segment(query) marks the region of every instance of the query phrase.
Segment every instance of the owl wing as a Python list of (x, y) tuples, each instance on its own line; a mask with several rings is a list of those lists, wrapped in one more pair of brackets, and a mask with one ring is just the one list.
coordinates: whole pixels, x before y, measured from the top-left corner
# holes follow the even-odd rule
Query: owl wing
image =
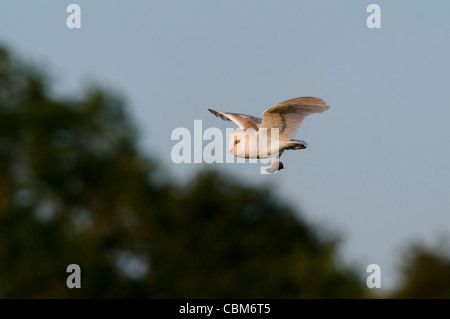
[(290, 139), (294, 136), (306, 117), (311, 114), (325, 112), (329, 107), (322, 99), (314, 97), (301, 97), (288, 100), (280, 103), (268, 109), (263, 113), (262, 122), (259, 128), (279, 128), (279, 135), (281, 139)]
[(247, 129), (252, 128), (256, 130), (258, 130), (261, 124), (261, 118), (259, 118), (244, 114), (229, 113), (217, 111), (210, 109), (208, 109), (211, 113), (220, 118), (227, 121), (231, 121), (235, 123), (242, 129)]

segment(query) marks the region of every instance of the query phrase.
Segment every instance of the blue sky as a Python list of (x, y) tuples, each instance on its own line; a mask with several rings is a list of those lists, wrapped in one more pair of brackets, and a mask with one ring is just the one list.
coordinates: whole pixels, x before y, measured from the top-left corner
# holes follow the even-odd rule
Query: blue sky
[[(169, 138), (176, 127), (193, 128), (195, 118), (203, 120), (203, 128), (218, 127), (224, 130), (233, 123), (220, 121), (208, 112), (208, 108), (260, 116), (265, 109), (281, 101), (300, 96), (316, 96), (324, 99), (331, 107), (326, 113), (309, 116), (295, 137), (309, 142), (307, 150), (286, 153), (282, 159), (287, 169), (273, 176), (259, 175), (259, 164), (213, 164), (218, 170), (241, 177), (246, 182), (271, 185), (281, 197), (299, 209), (307, 220), (341, 235), (343, 261), (356, 263), (364, 276), (367, 264), (378, 263), (382, 271), (382, 290), (392, 287), (403, 249), (412, 241), (435, 242), (440, 235), (450, 234), (450, 108), (448, 94), (450, 79), (450, 1), (444, 1), (287, 1), (99, 1), (24, 0), (3, 2), (0, 13), (0, 43), (10, 48), (24, 60), (39, 66), (51, 75), (57, 94), (79, 95), (90, 83), (99, 83), (124, 96), (139, 127), (143, 151), (162, 160), (166, 174), (182, 182), (206, 164), (173, 164), (170, 155), (174, 142)], [(368, 29), (366, 8), (371, 2), (381, 6), (381, 29)], [(68, 29), (66, 8), (72, 2), (81, 6), (81, 29)]]

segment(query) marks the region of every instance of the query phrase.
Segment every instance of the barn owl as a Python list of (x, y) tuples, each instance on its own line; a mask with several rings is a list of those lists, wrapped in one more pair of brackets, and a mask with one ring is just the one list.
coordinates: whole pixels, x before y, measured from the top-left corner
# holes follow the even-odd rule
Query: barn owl
[(307, 115), (326, 111), (329, 107), (322, 99), (314, 97), (299, 97), (282, 102), (270, 108), (263, 112), (262, 119), (257, 117), (244, 114), (230, 113), (207, 109), (214, 115), (224, 120), (231, 121), (238, 125), (240, 129), (231, 132), (228, 146), (230, 151), (234, 156), (244, 158), (275, 158), (272, 164), (267, 170), (268, 173), (273, 173), (284, 168), (283, 164), (279, 159), (285, 150), (292, 150), (305, 149), (308, 145), (305, 141), (292, 139), (303, 122)]

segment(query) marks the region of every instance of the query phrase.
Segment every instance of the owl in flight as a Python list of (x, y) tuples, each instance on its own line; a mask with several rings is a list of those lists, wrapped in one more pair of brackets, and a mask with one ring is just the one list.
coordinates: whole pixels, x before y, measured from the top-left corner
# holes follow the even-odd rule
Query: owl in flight
[(239, 126), (240, 130), (231, 131), (229, 142), (229, 150), (234, 156), (244, 158), (267, 158), (276, 157), (272, 164), (266, 171), (272, 174), (285, 167), (279, 159), (283, 152), (287, 150), (305, 149), (307, 145), (306, 141), (292, 139), (303, 122), (307, 115), (326, 111), (329, 107), (322, 99), (314, 97), (299, 97), (282, 102), (264, 111), (262, 118), (263, 119), (244, 114), (229, 113), (217, 111), (209, 109), (210, 112), (223, 120), (232, 121)]

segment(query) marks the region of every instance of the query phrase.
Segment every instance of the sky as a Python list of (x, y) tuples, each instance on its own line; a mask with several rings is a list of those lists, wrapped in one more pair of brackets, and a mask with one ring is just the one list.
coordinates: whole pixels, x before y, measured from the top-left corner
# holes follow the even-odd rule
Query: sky
[[(131, 115), (139, 126), (141, 149), (162, 162), (163, 173), (183, 183), (200, 169), (212, 167), (244, 182), (272, 187), (279, 197), (294, 206), (307, 221), (341, 237), (342, 261), (356, 265), (362, 276), (367, 276), (366, 266), (375, 263), (381, 266), (382, 291), (387, 291), (395, 285), (404, 250), (413, 242), (435, 243), (441, 237), (450, 235), (450, 108), (448, 94), (450, 79), (450, 1), (379, 0), (315, 1), (185, 1), (41, 0), (3, 1), (0, 11), (0, 45), (4, 45), (23, 60), (49, 73), (55, 95), (76, 96), (96, 82), (124, 97)], [(174, 164), (170, 153), (177, 141), (170, 140), (172, 132), (181, 126), (194, 132), (194, 120), (202, 120), (203, 130), (215, 126), (224, 132), (235, 125), (224, 122), (207, 112), (207, 108), (260, 116), (264, 110), (284, 100), (302, 96), (315, 96), (324, 99), (331, 107), (328, 111), (308, 117), (295, 137), (309, 142), (307, 150), (286, 152), (282, 158), (286, 169), (274, 175), (259, 175), (261, 164)], [(66, 7), (72, 3), (79, 4), (81, 11), (81, 28), (68, 29)], [(381, 10), (381, 28), (368, 28), (366, 7), (372, 3), (378, 4)]]

